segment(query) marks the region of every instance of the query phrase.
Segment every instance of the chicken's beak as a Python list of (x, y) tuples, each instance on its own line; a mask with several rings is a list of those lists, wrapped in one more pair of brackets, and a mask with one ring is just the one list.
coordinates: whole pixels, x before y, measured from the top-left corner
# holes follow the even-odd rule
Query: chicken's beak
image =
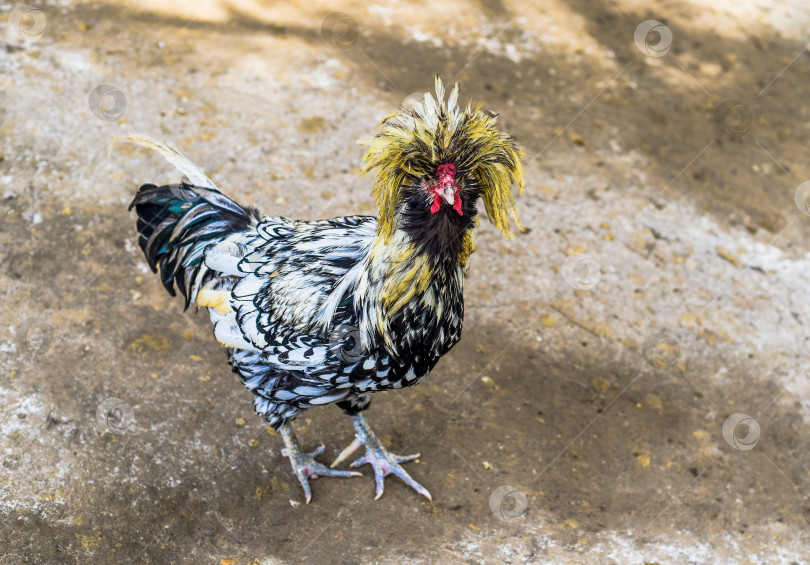
[(448, 204), (452, 206), (455, 201), (455, 186), (451, 185), (446, 185), (443, 187), (438, 189), (437, 192)]

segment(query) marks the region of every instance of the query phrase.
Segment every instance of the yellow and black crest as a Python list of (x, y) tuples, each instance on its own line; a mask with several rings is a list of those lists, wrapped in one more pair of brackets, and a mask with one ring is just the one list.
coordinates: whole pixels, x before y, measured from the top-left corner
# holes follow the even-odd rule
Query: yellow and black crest
[(520, 229), (521, 225), (515, 211), (515, 199), (511, 190), (515, 184), (521, 193), (524, 185), (522, 161), (525, 153), (512, 137), (499, 130), (496, 124), (498, 117), (468, 103), (464, 110), (457, 105), (459, 89), (457, 82), (445, 102), (445, 89), (440, 77), (435, 77), (435, 97), (425, 92), (424, 99), (389, 115), (381, 122), (382, 130), (374, 138), (360, 142), (369, 147), (364, 158), (366, 172), (376, 169), (373, 194), (380, 207), (378, 231), (388, 239), (396, 228), (396, 216), (400, 187), (418, 185), (421, 179), (434, 174), (438, 166), (444, 163), (452, 163), (466, 179), (478, 186), (490, 220), (507, 238), (512, 235), (509, 216), (513, 215)]

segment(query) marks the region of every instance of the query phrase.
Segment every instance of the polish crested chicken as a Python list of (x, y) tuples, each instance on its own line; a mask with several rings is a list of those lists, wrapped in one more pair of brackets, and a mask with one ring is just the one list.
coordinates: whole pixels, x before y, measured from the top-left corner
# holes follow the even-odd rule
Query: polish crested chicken
[[(401, 466), (419, 455), (395, 456), (386, 449), (363, 418), (374, 392), (417, 385), (461, 338), (463, 314), (463, 280), (475, 243), (479, 199), (483, 201), (489, 220), (509, 238), (511, 215), (516, 220), (512, 187), (523, 188), (522, 149), (495, 125), (498, 117), (474, 106), (459, 107), (457, 83), (445, 101), (444, 85), (437, 76), (435, 93), (386, 117), (378, 134), (366, 141), (365, 170), (374, 173), (373, 194), (379, 206), (379, 216), (351, 216), (309, 221), (262, 215), (231, 200), (177, 151), (146, 136), (132, 135), (129, 140), (158, 151), (184, 175), (180, 184), (141, 186), (130, 207), (137, 211), (138, 242), (148, 262), (172, 296), (179, 290), (186, 305), (208, 308), (216, 339), (228, 348), (230, 365), (253, 395), (255, 409), (284, 439), (287, 456), (309, 502), (311, 498), (310, 478), (361, 474), (332, 468), (362, 445), (366, 453), (351, 466), (373, 465), (377, 498), (383, 494), (384, 477), (392, 473), (429, 499), (431, 494)], [(357, 436), (329, 468), (315, 459), (325, 448), (308, 453), (301, 448), (290, 424), (306, 408), (336, 403), (352, 420)]]

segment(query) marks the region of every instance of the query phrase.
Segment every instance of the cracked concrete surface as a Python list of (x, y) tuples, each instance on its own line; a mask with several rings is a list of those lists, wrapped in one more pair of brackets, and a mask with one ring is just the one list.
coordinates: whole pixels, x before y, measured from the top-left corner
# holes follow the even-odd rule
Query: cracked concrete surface
[[(810, 56), (806, 50), (810, 9), (800, 0), (662, 4), (643, 1), (383, 3), (148, 2), (41, 2), (22, 24), (28, 39), (21, 44), (13, 4), (0, 5), (0, 265), (0, 517), (0, 563), (647, 563), (808, 563), (810, 382), (807, 376), (810, 266), (807, 205)], [(422, 452), (407, 469), (435, 495), (431, 504), (390, 478), (383, 499), (373, 502), (373, 477), (313, 481), (314, 503), (306, 506), (276, 438), (252, 412), (251, 397), (230, 371), (203, 313), (195, 316), (166, 294), (135, 247), (134, 219), (125, 209), (140, 182), (173, 182), (176, 174), (159, 158), (111, 139), (136, 130), (176, 144), (234, 198), (268, 213), (307, 218), (375, 212), (356, 143), (407, 95), (430, 88), (434, 72), (462, 83), (462, 93), (497, 113), (530, 154), (519, 212), (527, 231), (508, 242), (483, 221), (466, 291), (465, 338), (421, 385), (412, 389), (376, 395), (367, 416), (386, 444), (401, 452)], [(324, 443), (328, 462), (352, 439), (351, 425), (338, 409), (309, 410), (295, 425), (305, 449)], [(633, 33), (645, 20), (658, 20), (672, 34), (668, 52), (657, 58), (641, 52), (665, 33), (637, 46)], [(748, 426), (723, 436), (723, 423), (741, 413), (758, 432), (745, 444)], [(101, 107), (96, 103), (104, 84), (116, 90)]]

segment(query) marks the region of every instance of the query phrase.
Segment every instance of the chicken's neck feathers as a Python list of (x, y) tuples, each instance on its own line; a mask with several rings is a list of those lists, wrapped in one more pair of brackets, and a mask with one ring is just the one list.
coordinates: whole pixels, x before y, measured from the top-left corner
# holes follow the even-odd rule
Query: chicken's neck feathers
[(388, 350), (396, 349), (396, 333), (391, 324), (398, 316), (402, 318), (403, 309), (419, 312), (427, 310), (434, 316), (440, 318), (454, 311), (446, 302), (462, 302), (463, 278), (469, 253), (462, 264), (457, 258), (432, 256), (427, 250), (419, 248), (403, 230), (397, 230), (388, 237), (378, 234), (370, 248), (369, 253), (357, 283), (354, 302), (355, 311), (359, 313), (360, 335), (365, 345), (370, 345), (377, 339), (382, 339)]

